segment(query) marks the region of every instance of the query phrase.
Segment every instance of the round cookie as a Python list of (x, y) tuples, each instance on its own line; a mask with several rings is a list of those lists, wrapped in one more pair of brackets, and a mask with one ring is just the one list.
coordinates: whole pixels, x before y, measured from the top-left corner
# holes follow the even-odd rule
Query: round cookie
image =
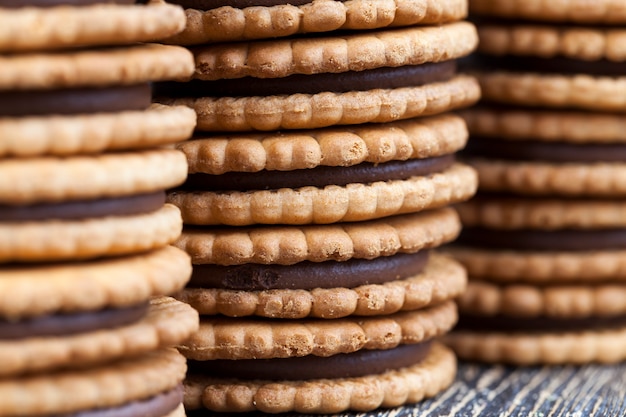
[(184, 45), (281, 37), (304, 33), (327, 32), (337, 30), (366, 30), (389, 27), (446, 23), (464, 18), (467, 14), (467, 2), (459, 0), (436, 1), (430, 0), (409, 1), (405, 0), (381, 0), (374, 2), (359, 0), (335, 1), (336, 0), (286, 2), (282, 1), (265, 1), (253, 3), (216, 2), (178, 0), (172, 2), (184, 6), (187, 24), (182, 32), (165, 40), (168, 43)]
[[(10, 5), (5, 2), (1, 5), (2, 11), (0, 15), (0, 52), (5, 53), (50, 50), (86, 46), (127, 44), (158, 40), (179, 33), (185, 27), (185, 17), (182, 8), (159, 1), (152, 1), (147, 5), (119, 4), (103, 1), (81, 5), (76, 2), (70, 2), (44, 5), (39, 2), (24, 1)], [(30, 36), (23, 36), (25, 31)]]

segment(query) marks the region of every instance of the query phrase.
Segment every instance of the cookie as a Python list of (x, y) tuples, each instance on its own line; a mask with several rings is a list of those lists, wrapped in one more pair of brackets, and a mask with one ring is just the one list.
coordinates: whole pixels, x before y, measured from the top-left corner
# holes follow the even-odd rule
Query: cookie
[(77, 2), (49, 4), (38, 2), (23, 2), (3, 3), (0, 18), (0, 52), (7, 53), (48, 50), (86, 46), (129, 44), (139, 42), (153, 41), (174, 35), (185, 27), (185, 17), (182, 8), (159, 1), (153, 1), (146, 5), (134, 5), (130, 2), (117, 4), (103, 1), (93, 1), (82, 6)]
[(264, 317), (293, 319), (307, 317), (331, 319), (352, 315), (369, 316), (392, 314), (398, 311), (415, 310), (455, 298), (465, 290), (466, 282), (465, 270), (451, 258), (432, 253), (428, 261), (427, 251), (420, 251), (413, 255), (397, 255), (379, 258), (369, 261), (356, 261), (311, 263), (305, 262), (289, 266), (275, 266), (247, 265), (239, 267), (223, 267), (215, 265), (196, 265), (189, 284), (176, 298), (188, 303), (202, 315), (224, 315), (234, 317), (253, 315)]
[(195, 80), (185, 83), (160, 83), (157, 87), (157, 101), (167, 104), (180, 104), (192, 107), (198, 115), (197, 131), (229, 132), (258, 130), (269, 131), (288, 129), (314, 129), (338, 125), (352, 125), (372, 122), (383, 123), (441, 113), (472, 104), (479, 98), (480, 92), (474, 77), (456, 74), (455, 59), (467, 55), (476, 47), (477, 37), (474, 26), (464, 21), (435, 27), (410, 27), (401, 29), (309, 38), (288, 38), (276, 40), (209, 45), (193, 48), (196, 64)]
[(430, 0), (408, 1), (404, 0), (385, 0), (374, 2), (362, 0), (337, 1), (333, 0), (288, 2), (282, 1), (258, 2), (254, 5), (244, 2), (213, 2), (178, 0), (172, 2), (185, 7), (186, 23), (185, 29), (178, 34), (166, 39), (164, 42), (181, 45), (189, 45), (220, 42), (283, 37), (303, 33), (328, 32), (338, 30), (367, 30), (388, 27), (435, 24), (445, 23), (462, 19), (467, 16), (467, 2), (459, 0), (447, 0), (443, 2), (437, 2)]
[(135, 406), (154, 415), (167, 415), (178, 408), (182, 398), (182, 391), (180, 385), (185, 375), (186, 368), (184, 358), (172, 348), (153, 352), (131, 360), (121, 361), (105, 367), (61, 372), (55, 374), (28, 376), (13, 380), (9, 379), (0, 381), (0, 396), (3, 400), (0, 413), (7, 415), (37, 415), (56, 414), (105, 409), (115, 413), (121, 413)]

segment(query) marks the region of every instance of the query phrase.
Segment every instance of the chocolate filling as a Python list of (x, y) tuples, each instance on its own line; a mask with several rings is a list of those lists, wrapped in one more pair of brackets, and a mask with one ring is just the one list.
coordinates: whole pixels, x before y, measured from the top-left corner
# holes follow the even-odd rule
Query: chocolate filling
[(32, 91), (8, 91), (0, 92), (0, 116), (20, 116), (84, 114), (102, 112), (117, 112), (133, 110), (145, 110), (151, 103), (151, 87), (149, 83), (127, 86), (114, 86), (99, 88), (84, 88)]
[(0, 340), (12, 340), (33, 337), (64, 336), (109, 328), (113, 328), (133, 323), (141, 319), (148, 312), (148, 302), (143, 304), (121, 308), (114, 308), (102, 310), (43, 316), (19, 321), (9, 321), (5, 319), (0, 319)]
[(235, 190), (245, 191), (252, 190), (290, 188), (297, 188), (306, 186), (323, 187), (329, 185), (335, 185), (342, 186), (353, 183), (369, 183), (378, 181), (403, 180), (415, 176), (424, 176), (445, 170), (455, 162), (455, 155), (445, 155), (438, 157), (387, 162), (379, 164), (365, 163), (347, 167), (327, 166), (320, 166), (313, 168), (288, 171), (273, 171), (265, 170), (253, 173), (245, 172), (230, 172), (218, 175), (200, 173), (196, 174), (190, 174), (181, 188), (191, 190), (214, 190), (218, 191)]
[(174, 411), (183, 401), (183, 388), (181, 383), (173, 389), (146, 399), (130, 402), (117, 407), (80, 411), (74, 413), (56, 414), (52, 417), (162, 417)]
[(256, 291), (276, 289), (302, 289), (309, 290), (317, 288), (353, 288), (361, 285), (374, 284), (380, 284), (391, 281), (404, 279), (419, 274), (427, 264), (428, 258), (428, 251), (420, 251), (412, 254), (398, 254), (386, 257), (380, 257), (370, 260), (352, 259), (344, 262), (330, 261), (317, 263), (305, 261), (292, 265), (272, 265), (250, 264), (235, 266), (225, 266), (209, 264), (203, 265), (194, 265), (192, 276), (187, 287), (216, 288), (233, 290)]
[(74, 220), (110, 216), (119, 216), (140, 214), (155, 211), (162, 207), (166, 199), (164, 191), (158, 191), (153, 193), (94, 200), (74, 201), (68, 201), (59, 203), (18, 206), (0, 205), (0, 222), (17, 222), (51, 220)]
[(485, 332), (520, 332), (524, 333), (545, 332), (566, 332), (590, 330), (598, 330), (618, 328), (626, 326), (626, 315), (609, 317), (564, 318), (551, 318), (547, 317), (525, 318), (516, 318), (500, 316), (488, 317), (478, 316), (474, 316), (467, 314), (461, 314), (460, 318), (455, 330), (467, 330)]
[(322, 357), (310, 355), (302, 357), (267, 359), (189, 361), (188, 362), (190, 373), (205, 373), (213, 377), (224, 378), (235, 378), (245, 380), (261, 379), (266, 380), (299, 380), (348, 378), (380, 374), (390, 370), (399, 369), (417, 364), (426, 358), (430, 350), (431, 341), (421, 343), (400, 345), (394, 348), (386, 350), (363, 350), (346, 354), (339, 354), (327, 357)]
[(187, 83), (167, 82), (155, 84), (155, 94), (170, 97), (237, 97), (283, 95), (292, 94), (316, 94), (322, 92), (332, 92), (365, 91), (375, 89), (390, 89), (423, 85), (436, 82), (446, 81), (452, 78), (456, 72), (456, 61), (452, 60), (443, 62), (391, 68), (382, 68), (360, 71), (351, 71), (340, 73), (327, 73), (307, 75), (297, 74), (281, 78), (260, 78), (246, 77), (235, 79), (225, 79), (214, 81), (193, 80)]
[[(183, 6), (185, 8), (191, 8), (201, 10), (209, 10), (225, 6), (242, 9), (243, 8), (257, 6), (268, 7), (287, 4), (295, 6), (298, 6), (310, 3), (314, 0), (169, 0), (169, 2)], [(338, 0), (341, 1), (348, 1), (346, 0)]]
[(551, 251), (584, 251), (626, 249), (626, 229), (586, 230), (556, 230), (552, 231), (534, 230), (494, 230), (476, 227), (466, 227), (462, 231), (456, 243), (470, 246), (504, 250)]
[(127, 5), (135, 3), (135, 0), (0, 0), (0, 8), (12, 8), (33, 7), (37, 7), (41, 8), (67, 5), (70, 6), (84, 6), (98, 4), (120, 4)]
[(527, 140), (500, 140), (473, 136), (468, 142), (462, 154), (479, 157), (512, 160), (549, 161), (554, 162), (621, 162), (626, 161), (626, 146), (622, 144), (581, 144), (546, 142)]
[(595, 61), (586, 61), (562, 57), (557, 57), (545, 58), (529, 56), (513, 56), (509, 55), (500, 57), (483, 55), (478, 55), (471, 65), (474, 67), (503, 70), (519, 73), (524, 72), (571, 75), (578, 74), (586, 74), (596, 76), (600, 76), (623, 77), (626, 73), (626, 62), (618, 62), (602, 59)]

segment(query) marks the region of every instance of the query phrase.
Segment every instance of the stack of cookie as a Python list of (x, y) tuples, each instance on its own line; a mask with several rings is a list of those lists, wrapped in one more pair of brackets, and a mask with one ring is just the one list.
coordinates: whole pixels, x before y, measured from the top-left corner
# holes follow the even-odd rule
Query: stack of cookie
[(460, 328), (449, 341), (462, 358), (523, 364), (607, 362), (626, 360), (626, 156), (624, 152), (626, 140), (626, 52), (623, 47), (626, 36), (626, 8), (623, 2), (608, 0), (586, 1), (576, 0), (562, 1), (472, 0), (469, 7), (477, 16), (481, 46), (474, 60), (485, 98), (480, 106), (465, 112), (471, 136), (467, 150), (468, 160), (479, 171), (480, 187), (477, 198), (459, 208), (465, 228), (455, 253), (468, 269), (471, 284), (460, 302)]
[(0, 415), (106, 415), (183, 416), (181, 383), (186, 371), (185, 358), (173, 348), (197, 330), (199, 316), (190, 306), (168, 297), (183, 288), (192, 273), (188, 254), (170, 245), (180, 234), (183, 226), (178, 208), (165, 203), (165, 190), (183, 182), (188, 171), (185, 156), (170, 145), (192, 135), (196, 114), (188, 108), (151, 105), (151, 82), (187, 76), (193, 71), (193, 58), (185, 48), (137, 43), (172, 35), (184, 27), (183, 9), (167, 4), (133, 5), (129, 2), (4, 1), (0, 3)]
[(185, 394), (187, 410), (330, 413), (398, 406), (437, 394), (454, 380), (456, 365), (454, 354), (434, 339), (450, 330), (457, 318), (453, 300), (466, 286), (465, 270), (453, 260), (430, 250), (454, 239), (461, 229), (457, 214), (449, 205), (472, 197), (478, 184), (474, 169), (456, 162), (454, 154), (466, 144), (467, 130), (463, 120), (450, 111), (472, 104), (480, 97), (476, 79), (457, 73), (455, 60), (472, 52), (478, 42), (474, 26), (461, 20), (466, 14), (465, 0), (317, 1), (233, 1), (226, 2), (183, 1), (190, 23), (186, 32), (170, 42), (190, 43), (197, 64), (193, 81), (161, 84), (158, 89), (160, 103), (189, 105), (199, 115), (195, 138), (179, 145), (188, 158), (190, 175), (184, 185), (168, 194), (168, 201), (180, 207), (186, 227), (177, 245), (191, 254), (194, 265), (191, 281), (180, 297), (201, 312), (200, 330), (179, 349), (190, 359)]

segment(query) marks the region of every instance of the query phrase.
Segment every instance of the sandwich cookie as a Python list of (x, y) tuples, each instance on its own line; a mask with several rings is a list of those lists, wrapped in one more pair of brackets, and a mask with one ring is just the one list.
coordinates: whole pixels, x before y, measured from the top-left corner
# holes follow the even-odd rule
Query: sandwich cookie
[(201, 131), (236, 131), (322, 128), (335, 125), (351, 125), (372, 122), (381, 123), (440, 113), (473, 104), (481, 93), (474, 78), (456, 73), (455, 59), (469, 54), (476, 46), (477, 38), (474, 26), (463, 21), (435, 27), (412, 27), (339, 36), (335, 34), (316, 37), (208, 45), (193, 49), (196, 62), (196, 72), (191, 82), (159, 85), (157, 89), (157, 101), (167, 104), (179, 104), (191, 106), (198, 115), (196, 130)]
[(336, 30), (368, 30), (387, 27), (436, 24), (447, 23), (465, 18), (467, 14), (467, 2), (462, 0), (435, 1), (431, 0), (381, 0), (374, 2), (363, 0), (259, 0), (255, 1), (189, 0), (173, 0), (170, 2), (184, 6), (187, 23), (183, 31), (165, 40), (167, 43), (186, 45), (283, 37), (297, 34), (335, 31)]

